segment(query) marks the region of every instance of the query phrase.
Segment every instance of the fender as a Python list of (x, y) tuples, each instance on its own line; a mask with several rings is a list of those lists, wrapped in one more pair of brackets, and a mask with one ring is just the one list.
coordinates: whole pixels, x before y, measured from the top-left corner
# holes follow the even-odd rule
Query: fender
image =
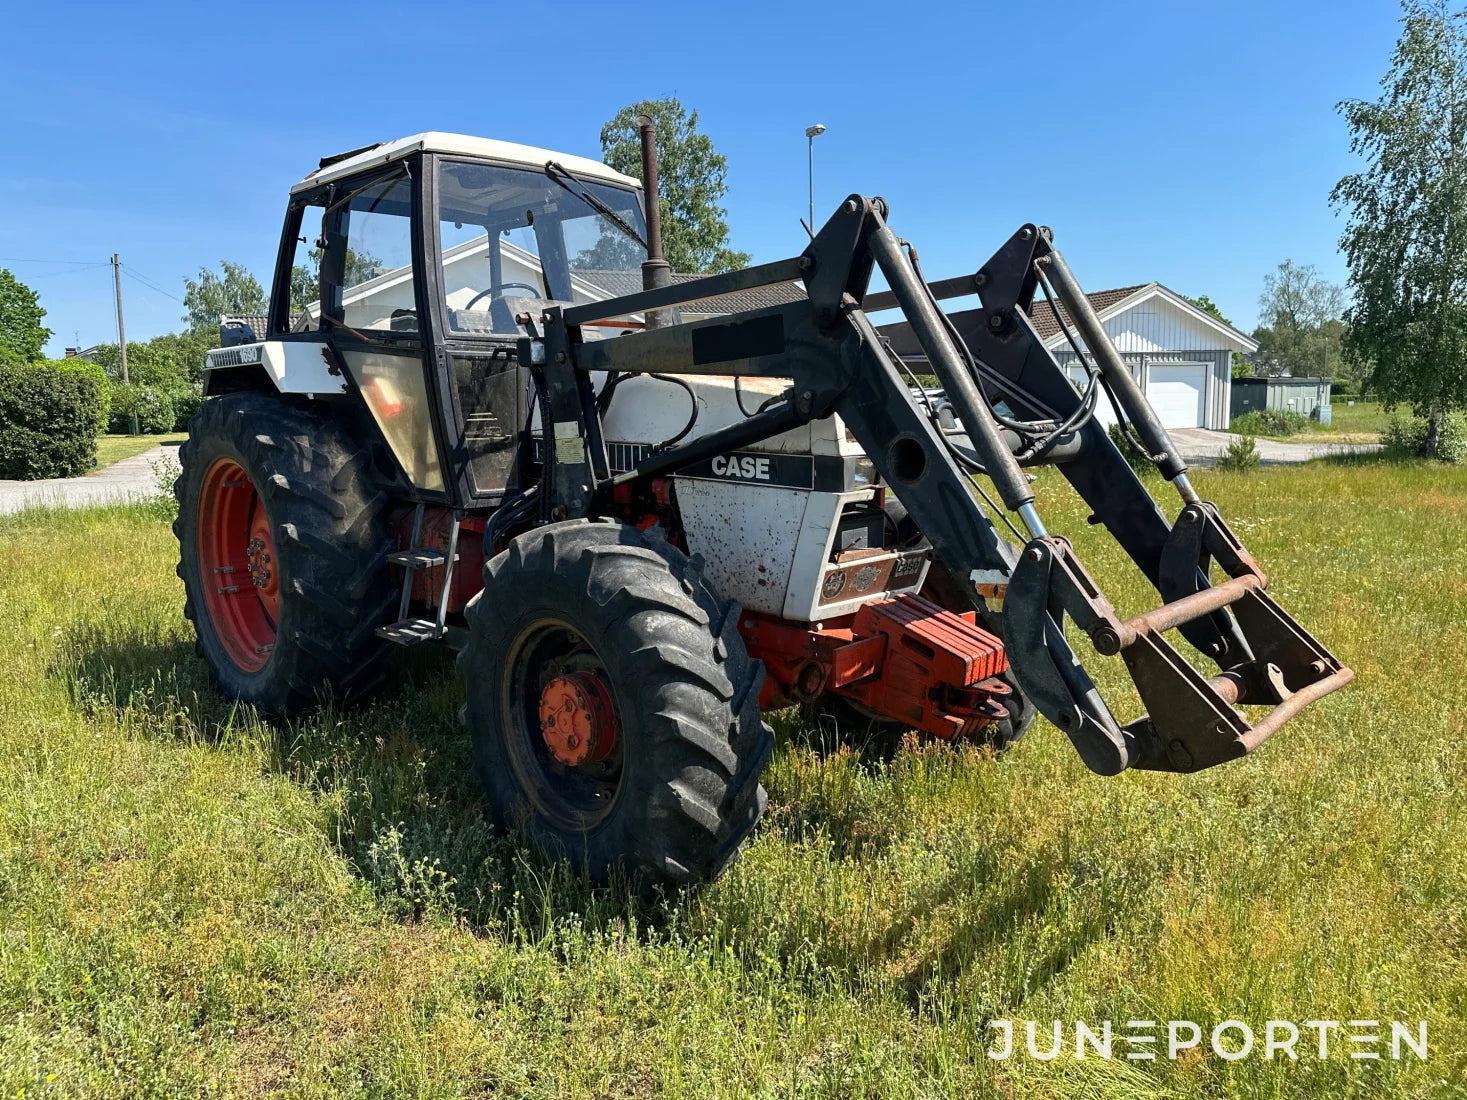
[(267, 388), (265, 382), (279, 393), (302, 394), (312, 397), (348, 392), (347, 382), (326, 362), (327, 343), (323, 336), (321, 340), (310, 339), (274, 340), (214, 349), (207, 353), (204, 369), (204, 397), (243, 389)]

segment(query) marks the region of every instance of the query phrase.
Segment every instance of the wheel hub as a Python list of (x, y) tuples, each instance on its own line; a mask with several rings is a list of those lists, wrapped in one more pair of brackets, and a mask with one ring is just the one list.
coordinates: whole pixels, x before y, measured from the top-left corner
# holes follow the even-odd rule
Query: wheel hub
[(573, 671), (555, 677), (546, 684), (541, 693), (539, 710), (541, 733), (548, 748), (558, 762), (571, 766), (601, 762), (612, 752), (616, 739), (615, 716), (610, 693), (600, 677), (594, 671)]
[(273, 576), (271, 565), (271, 555), (264, 540), (258, 535), (251, 538), (247, 548), (247, 570), (256, 588), (263, 589), (268, 587)]
[(200, 593), (217, 638), (230, 660), (245, 673), (259, 672), (269, 661), (276, 641), (280, 599), (279, 567), (266, 506), (242, 466), (231, 458), (218, 458), (206, 471), (200, 490), (197, 510)]

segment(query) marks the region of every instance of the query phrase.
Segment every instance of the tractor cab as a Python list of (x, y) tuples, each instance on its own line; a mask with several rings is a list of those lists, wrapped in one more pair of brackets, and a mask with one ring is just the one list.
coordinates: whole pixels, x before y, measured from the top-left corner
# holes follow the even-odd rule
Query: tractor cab
[(524, 430), (530, 411), (529, 382), (516, 360), (516, 344), (547, 306), (586, 304), (637, 289), (647, 255), (640, 183), (597, 162), (493, 140), (429, 133), (324, 159), (320, 168), (291, 190), (266, 332), (256, 338), (284, 345), (276, 355), (297, 362), (314, 357), (304, 378), (319, 374), (322, 365), (339, 380), (332, 389), (358, 391), (412, 488), (423, 500), (463, 508), (492, 507), (524, 480)]

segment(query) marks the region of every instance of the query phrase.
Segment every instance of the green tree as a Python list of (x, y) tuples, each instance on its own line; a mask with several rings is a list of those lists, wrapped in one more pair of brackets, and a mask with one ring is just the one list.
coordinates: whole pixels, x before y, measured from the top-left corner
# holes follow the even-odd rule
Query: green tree
[(306, 266), (297, 264), (292, 267), (290, 290), (290, 307), (292, 314), (304, 312), (308, 306), (319, 303), (319, 251), (312, 251), (310, 255), (310, 265)]
[(1442, 0), (1405, 0), (1402, 27), (1378, 100), (1344, 100), (1338, 107), (1351, 128), (1351, 149), (1365, 160), (1365, 170), (1345, 176), (1332, 191), (1332, 200), (1349, 218), (1340, 243), (1348, 261), (1353, 299), (1346, 340), (1357, 358), (1374, 363), (1372, 383), (1385, 403), (1407, 402), (1427, 421), (1425, 452), (1439, 457), (1448, 412), (1467, 406), (1467, 149), (1467, 13), (1450, 11)]
[(198, 408), (202, 399), (203, 370), (206, 353), (218, 343), (217, 329), (163, 334), (145, 342), (128, 342), (129, 385), (120, 383), (120, 358), (117, 345), (101, 345), (96, 352), (96, 360), (112, 383), (112, 405), (110, 421), (115, 431), (130, 431), (130, 416), (137, 413), (141, 423), (168, 420), (164, 427), (147, 427), (144, 431), (163, 431), (186, 427), (188, 419)]
[[(217, 323), (213, 330), (162, 334), (149, 341), (150, 352), (158, 363), (166, 364), (169, 377), (178, 378), (194, 386), (202, 385), (206, 353), (218, 345)], [(129, 354), (130, 368), (133, 354), (130, 347)]]
[[(290, 290), (290, 309), (293, 314), (303, 313), (309, 306), (318, 304), (320, 299), (319, 276), (321, 249), (314, 249), (308, 253), (308, 261), (306, 265), (297, 264), (292, 267)], [(383, 266), (382, 260), (368, 252), (359, 252), (347, 247), (345, 261), (345, 286), (351, 288), (378, 276)]]
[(261, 285), (243, 265), (221, 261), (221, 275), (201, 267), (198, 280), (185, 279), (184, 303), (188, 312), (184, 319), (193, 331), (217, 331), (220, 316), (226, 314), (247, 314), (264, 312), (265, 298)]
[(1265, 280), (1259, 303), (1260, 326), (1251, 334), (1259, 344), (1257, 362), (1264, 376), (1290, 375), (1300, 377), (1327, 375), (1342, 366), (1340, 359), (1343, 331), (1344, 293), (1341, 287), (1321, 277), (1315, 267), (1285, 260)]
[[(1194, 298), (1190, 297), (1186, 299), (1199, 309), (1227, 325), (1234, 327), (1232, 322), (1220, 312), (1219, 307), (1205, 294)], [(1231, 378), (1242, 378), (1251, 377), (1253, 373), (1252, 364), (1238, 352), (1233, 352), (1231, 358)]]
[(726, 192), (727, 159), (716, 152), (709, 136), (697, 131), (698, 112), (689, 113), (675, 96), (657, 100), (642, 101), (622, 109), (601, 130), (600, 139), (606, 164), (627, 175), (641, 178), (641, 157), (636, 115), (647, 114), (654, 120), (658, 145), (658, 167), (665, 258), (676, 272), (721, 272), (748, 265), (749, 254), (728, 249), (727, 209), (718, 204)]
[(1232, 322), (1222, 314), (1219, 307), (1205, 294), (1194, 298), (1190, 297), (1186, 299), (1196, 307), (1220, 321), (1231, 326)]
[(41, 323), (47, 313), (39, 304), (37, 293), (14, 277), (8, 269), (0, 268), (0, 361), (8, 359), (24, 362), (39, 361), (43, 356), (43, 349), (53, 332)]

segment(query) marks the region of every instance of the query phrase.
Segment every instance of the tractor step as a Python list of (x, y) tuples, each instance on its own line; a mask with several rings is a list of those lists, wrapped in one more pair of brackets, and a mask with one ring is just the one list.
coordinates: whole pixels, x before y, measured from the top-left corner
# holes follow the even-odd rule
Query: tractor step
[[(424, 504), (419, 503), (415, 510), (409, 548), (386, 554), (389, 563), (404, 567), (403, 584), (399, 601), (398, 622), (376, 628), (375, 634), (396, 644), (410, 646), (432, 641), (446, 641), (455, 648), (459, 631), (446, 625), (447, 610), (453, 581), (454, 564), (460, 559), (457, 550), (462, 516), (456, 511), (452, 513), (446, 551), (418, 544), (423, 532)], [(414, 578), (418, 569), (435, 569), (442, 568), (435, 619), (408, 615), (412, 600)]]
[(389, 562), (398, 565), (407, 566), (415, 569), (440, 567), (448, 560), (445, 551), (435, 549), (418, 547), (413, 549), (392, 552), (388, 556)]
[(407, 618), (376, 629), (375, 634), (397, 644), (409, 646), (437, 640), (443, 637), (443, 631), (433, 620), (420, 618)]

